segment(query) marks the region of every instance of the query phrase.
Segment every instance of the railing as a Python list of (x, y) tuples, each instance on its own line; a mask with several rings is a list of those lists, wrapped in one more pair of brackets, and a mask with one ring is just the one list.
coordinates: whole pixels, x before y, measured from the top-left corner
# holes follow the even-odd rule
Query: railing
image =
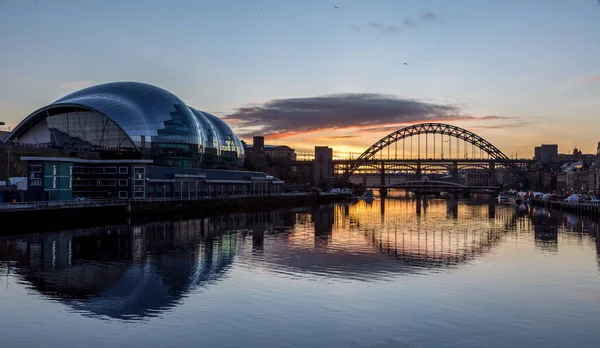
[(554, 205), (571, 206), (600, 206), (600, 201), (588, 201), (584, 200), (574, 201), (567, 201), (563, 199), (559, 200), (552, 200), (534, 199), (533, 201), (538, 204), (550, 204)]
[(74, 207), (72, 208), (90, 207), (128, 205), (134, 203), (178, 202), (201, 201), (212, 200), (216, 201), (221, 200), (227, 200), (247, 198), (270, 197), (293, 196), (309, 196), (313, 193), (272, 193), (250, 194), (222, 195), (217, 196), (177, 197), (138, 198), (120, 199), (90, 199), (62, 201), (36, 201), (9, 203), (0, 203), (0, 211), (5, 210), (32, 209), (49, 209)]

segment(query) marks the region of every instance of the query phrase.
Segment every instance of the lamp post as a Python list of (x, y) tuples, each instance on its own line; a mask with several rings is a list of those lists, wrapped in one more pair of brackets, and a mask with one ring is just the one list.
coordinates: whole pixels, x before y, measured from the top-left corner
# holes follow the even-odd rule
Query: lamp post
[(196, 180), (195, 183), (195, 198), (197, 201), (198, 197), (198, 180)]
[(166, 184), (163, 183), (163, 192), (162, 190), (163, 199), (167, 198), (166, 197)]

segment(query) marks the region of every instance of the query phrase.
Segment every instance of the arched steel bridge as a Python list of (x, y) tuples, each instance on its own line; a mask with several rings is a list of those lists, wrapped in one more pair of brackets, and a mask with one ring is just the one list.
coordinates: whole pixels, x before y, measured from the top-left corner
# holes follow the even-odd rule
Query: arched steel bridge
[(446, 135), (458, 139), (470, 144), (484, 152), (488, 155), (490, 160), (503, 166), (520, 182), (527, 187), (529, 183), (529, 179), (525, 170), (518, 166), (519, 160), (512, 160), (496, 147), (485, 139), (465, 129), (452, 125), (440, 123), (422, 123), (402, 128), (389, 134), (378, 141), (370, 147), (354, 160), (350, 161), (344, 172), (343, 177), (346, 181), (360, 167), (377, 158), (375, 154), (382, 153), (383, 149), (387, 148), (391, 145), (403, 139), (424, 134), (433, 134), (435, 139), (435, 134)]

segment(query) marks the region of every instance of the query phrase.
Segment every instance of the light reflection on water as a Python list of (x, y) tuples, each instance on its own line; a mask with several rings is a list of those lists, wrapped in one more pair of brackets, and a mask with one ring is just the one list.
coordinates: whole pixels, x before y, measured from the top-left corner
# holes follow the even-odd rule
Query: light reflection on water
[(599, 228), (596, 222), (532, 207), (526, 211), (482, 201), (388, 199), (293, 210), (119, 226), (0, 238), (0, 333), (4, 347), (48, 346), (75, 347), (84, 343), (90, 347), (117, 346), (349, 346), (432, 347), (531, 346), (595, 346), (600, 336), (592, 325), (600, 313)]

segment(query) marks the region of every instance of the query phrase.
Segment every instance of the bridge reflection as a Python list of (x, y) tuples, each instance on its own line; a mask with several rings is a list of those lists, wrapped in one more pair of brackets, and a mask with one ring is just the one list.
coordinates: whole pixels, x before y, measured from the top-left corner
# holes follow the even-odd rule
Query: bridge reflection
[(229, 272), (233, 264), (252, 270), (259, 269), (285, 275), (376, 281), (395, 276), (420, 273), (425, 270), (456, 268), (484, 255), (500, 245), (505, 240), (519, 236), (532, 236), (536, 248), (545, 251), (556, 251), (560, 242), (575, 242), (582, 238), (595, 238), (600, 269), (600, 228), (598, 223), (540, 209), (534, 208), (519, 212), (515, 207), (452, 199), (421, 200), (422, 215), (416, 215), (417, 199), (388, 199), (265, 213), (243, 214), (188, 220), (168, 221), (139, 225), (126, 225), (0, 238), (0, 261), (10, 261), (10, 270), (31, 290), (88, 316), (110, 319), (137, 320), (159, 315), (176, 307), (190, 294), (215, 285)]

